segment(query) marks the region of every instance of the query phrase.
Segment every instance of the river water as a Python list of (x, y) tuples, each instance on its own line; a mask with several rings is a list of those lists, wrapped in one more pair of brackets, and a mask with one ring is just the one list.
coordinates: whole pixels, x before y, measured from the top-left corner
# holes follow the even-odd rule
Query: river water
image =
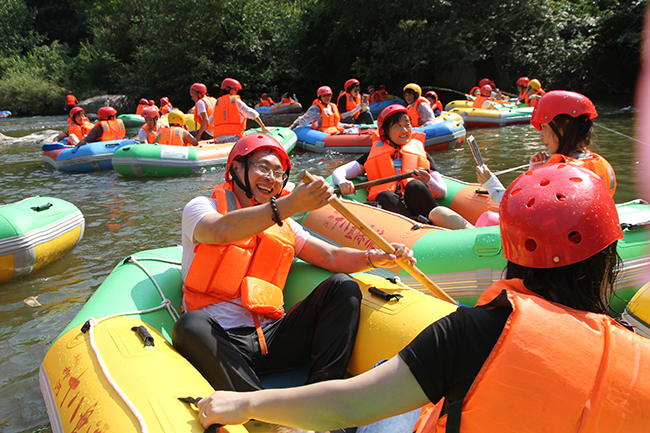
[[(68, 255), (35, 273), (0, 286), (0, 433), (19, 432), (51, 432), (38, 381), (38, 368), (49, 346), (121, 259), (136, 251), (179, 244), (181, 240), (181, 211), (186, 202), (198, 195), (210, 195), (214, 185), (223, 182), (225, 172), (221, 169), (195, 176), (157, 179), (123, 179), (113, 171), (90, 173), (71, 173), (51, 170), (43, 165), (40, 144), (0, 146), (0, 204), (14, 202), (30, 196), (50, 196), (67, 200), (75, 204), (85, 216), (86, 226), (83, 239)], [(494, 172), (525, 164), (531, 154), (545, 149), (536, 130), (530, 125), (499, 128), (471, 129), (467, 133), (475, 136), (486, 162)], [(634, 158), (634, 142), (630, 139), (597, 126), (594, 135), (596, 151), (608, 159), (616, 171), (619, 186), (614, 200), (619, 203), (640, 197), (636, 183), (641, 166)], [(442, 173), (466, 181), (475, 181), (474, 161), (467, 144), (456, 149), (432, 153)], [(296, 181), (297, 174), (304, 168), (317, 175), (329, 175), (335, 167), (356, 158), (356, 155), (316, 154), (295, 150), (291, 156), (295, 168), (290, 180)], [(66, 116), (0, 119), (0, 134), (18, 137), (45, 129), (64, 129)], [(599, 125), (629, 136), (633, 135), (632, 108), (597, 106), (600, 115), (596, 120)], [(501, 175), (501, 181), (507, 186), (521, 171)], [(40, 306), (32, 307), (23, 301), (30, 296), (36, 296)], [(275, 124), (288, 126), (294, 116), (276, 119)]]

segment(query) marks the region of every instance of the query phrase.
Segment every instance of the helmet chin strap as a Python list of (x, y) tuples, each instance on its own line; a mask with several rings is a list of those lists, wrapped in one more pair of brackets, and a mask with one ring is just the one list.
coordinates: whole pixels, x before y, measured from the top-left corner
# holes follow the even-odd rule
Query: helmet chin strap
[(564, 137), (554, 123), (552, 121), (548, 124), (558, 138), (558, 144), (559, 142), (558, 148), (556, 153), (560, 153), (561, 154), (565, 143), (565, 139)]

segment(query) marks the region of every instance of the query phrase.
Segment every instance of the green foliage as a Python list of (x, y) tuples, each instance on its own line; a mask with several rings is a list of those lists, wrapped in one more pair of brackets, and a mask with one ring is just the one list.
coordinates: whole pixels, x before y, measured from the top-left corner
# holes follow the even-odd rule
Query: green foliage
[(55, 84), (47, 78), (48, 73), (45, 67), (32, 65), (27, 62), (19, 62), (7, 69), (0, 80), (0, 106), (5, 110), (10, 110), (13, 114), (22, 116), (46, 114), (60, 114), (63, 108), (64, 94), (64, 89)]
[(0, 0), (0, 54), (6, 55), (15, 54), (20, 54), (25, 52), (42, 42), (43, 38), (34, 31), (33, 27), (35, 11), (29, 9), (23, 0)]

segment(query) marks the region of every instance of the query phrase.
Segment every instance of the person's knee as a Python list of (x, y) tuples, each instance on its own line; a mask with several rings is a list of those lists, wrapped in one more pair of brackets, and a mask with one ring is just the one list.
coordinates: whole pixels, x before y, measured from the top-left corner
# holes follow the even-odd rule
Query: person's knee
[(328, 280), (332, 283), (328, 286), (336, 290), (337, 295), (344, 299), (349, 299), (354, 304), (359, 306), (362, 298), (361, 289), (356, 281), (346, 274), (342, 273), (338, 273), (331, 276)]
[(195, 336), (201, 334), (201, 330), (204, 329), (206, 324), (210, 317), (207, 313), (199, 310), (195, 310), (184, 313), (175, 324), (172, 330), (172, 343), (179, 350), (189, 341), (193, 340)]

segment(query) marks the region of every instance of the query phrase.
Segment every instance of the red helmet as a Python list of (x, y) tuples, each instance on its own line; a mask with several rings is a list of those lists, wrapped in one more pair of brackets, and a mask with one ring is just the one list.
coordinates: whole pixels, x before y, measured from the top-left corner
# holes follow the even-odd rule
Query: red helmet
[(276, 139), (268, 135), (260, 133), (253, 133), (243, 137), (236, 142), (229, 154), (226, 167), (226, 182), (232, 182), (232, 178), (230, 174), (230, 169), (232, 162), (238, 158), (249, 154), (258, 149), (265, 148), (269, 148), (276, 151), (281, 161), (283, 168), (288, 174), (291, 169), (291, 162), (285, 150)]
[(438, 96), (436, 92), (434, 91), (428, 91), (425, 95), (425, 97), (429, 96), (433, 97), (436, 101), (438, 100)]
[(511, 183), (504, 195), (499, 207), (501, 239), (505, 258), (513, 263), (532, 268), (553, 268), (569, 265), (587, 259), (623, 237), (616, 208), (610, 193), (604, 182), (593, 172), (576, 165), (563, 163), (543, 166), (524, 173)]
[(399, 113), (404, 113), (408, 115), (408, 112), (406, 108), (400, 104), (392, 104), (387, 107), (383, 109), (379, 116), (377, 120), (378, 131), (380, 137), (385, 137), (385, 132), (383, 129), (383, 125), (386, 120), (393, 115)]
[(78, 113), (80, 112), (85, 113), (85, 110), (77, 105), (70, 110), (69, 115), (72, 118)]
[(348, 80), (347, 80), (344, 85), (344, 88), (346, 91), (351, 87), (355, 85), (360, 85), (360, 83), (357, 79), (353, 78), (352, 78)]
[(375, 90), (374, 88), (375, 87), (371, 85), (367, 87), (367, 89), (368, 93), (369, 93)]
[(68, 91), (68, 94), (72, 95), (74, 93), (72, 91)]
[(326, 95), (331, 95), (333, 94), (332, 89), (328, 86), (320, 86), (317, 91), (317, 95), (318, 97)]
[(482, 96), (489, 96), (491, 95), (492, 89), (490, 85), (484, 85), (480, 87), (480, 92)]
[(221, 89), (225, 89), (229, 88), (239, 90), (243, 89), (242, 88), (241, 84), (236, 80), (231, 78), (228, 78), (224, 79), (221, 85)]
[(153, 100), (149, 100), (148, 103), (149, 106), (151, 106), (155, 105), (155, 101)]
[(489, 85), (491, 84), (491, 80), (488, 78), (484, 78), (480, 80), (478, 86), (481, 87), (486, 86), (484, 85)]
[(195, 83), (189, 88), (192, 90), (196, 91), (201, 97), (205, 95), (207, 92), (207, 88), (204, 84), (200, 83)]
[(573, 117), (577, 117), (581, 115), (586, 115), (591, 119), (597, 118), (598, 114), (592, 102), (585, 96), (579, 93), (561, 90), (550, 91), (540, 98), (533, 111), (530, 122), (537, 130), (541, 131), (541, 123), (549, 123), (558, 115), (563, 114), (567, 114)]
[(383, 84), (382, 83), (379, 87), (379, 89), (386, 89), (386, 86)]
[(139, 104), (146, 104), (144, 105), (148, 104), (148, 100), (144, 99), (146, 98), (141, 98), (139, 102)]
[(146, 118), (150, 117), (159, 118), (159, 114), (158, 110), (154, 107), (150, 106), (143, 108), (142, 113), (141, 112), (142, 117)]
[(516, 82), (518, 85), (527, 86), (530, 80), (528, 77), (520, 77)]
[(114, 116), (117, 112), (113, 107), (109, 106), (104, 106), (106, 107), (102, 107), (98, 110), (97, 115), (99, 120), (107, 120), (109, 117)]
[(170, 102), (168, 98), (169, 97), (164, 97), (160, 99), (160, 103), (161, 105), (165, 105), (169, 103)]
[(268, 94), (266, 93), (262, 93), (261, 96), (262, 99), (266, 99), (268, 98)]

